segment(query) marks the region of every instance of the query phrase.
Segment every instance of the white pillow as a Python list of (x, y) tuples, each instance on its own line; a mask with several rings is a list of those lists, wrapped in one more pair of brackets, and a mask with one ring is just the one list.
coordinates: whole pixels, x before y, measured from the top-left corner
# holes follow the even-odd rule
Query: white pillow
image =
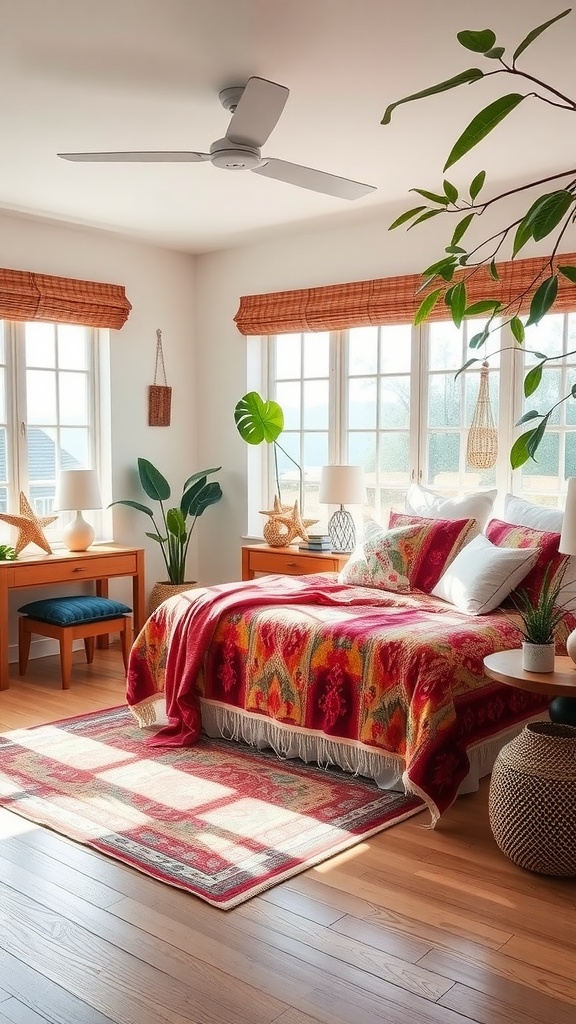
[(562, 529), (563, 514), (562, 510), (539, 505), (512, 494), (505, 494), (503, 521), (514, 525), (525, 526), (548, 532), (560, 533)]
[(477, 519), (479, 529), (482, 530), (491, 513), (497, 493), (496, 489), (472, 493), (461, 497), (448, 498), (419, 484), (411, 484), (407, 494), (405, 504), (405, 511), (410, 514), (431, 518), (452, 520), (470, 518)]
[(537, 560), (540, 550), (536, 548), (502, 548), (492, 544), (483, 534), (479, 534), (465, 546), (451, 563), (430, 593), (454, 605), (460, 611), (470, 615), (484, 614), (495, 609), (524, 578)]

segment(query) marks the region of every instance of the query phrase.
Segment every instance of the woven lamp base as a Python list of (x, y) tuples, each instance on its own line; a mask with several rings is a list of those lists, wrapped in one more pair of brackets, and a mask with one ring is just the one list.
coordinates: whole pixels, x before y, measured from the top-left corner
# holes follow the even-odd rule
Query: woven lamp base
[(328, 525), (328, 531), (331, 541), (333, 551), (339, 553), (349, 553), (354, 550), (356, 543), (356, 535), (354, 521), (351, 513), (342, 508), (333, 513)]
[(576, 876), (576, 727), (548, 722), (536, 722), (526, 726), (516, 738), (502, 748), (495, 762), (490, 783), (489, 806), (490, 822), (495, 841), (504, 854), (522, 868), (547, 875), (570, 877)]

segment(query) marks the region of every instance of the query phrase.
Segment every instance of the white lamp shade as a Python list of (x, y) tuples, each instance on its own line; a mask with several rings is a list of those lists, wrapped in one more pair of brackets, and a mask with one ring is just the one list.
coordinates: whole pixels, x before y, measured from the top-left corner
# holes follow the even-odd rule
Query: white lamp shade
[(568, 479), (568, 486), (559, 547), (561, 553), (572, 555), (576, 555), (576, 477), (572, 477)]
[(94, 469), (74, 469), (61, 471), (58, 479), (54, 504), (54, 511), (75, 510), (86, 510), (102, 508), (102, 501), (97, 474)]
[(360, 466), (338, 465), (322, 466), (318, 502), (328, 504), (364, 504), (366, 500), (366, 494), (364, 478), (364, 469)]

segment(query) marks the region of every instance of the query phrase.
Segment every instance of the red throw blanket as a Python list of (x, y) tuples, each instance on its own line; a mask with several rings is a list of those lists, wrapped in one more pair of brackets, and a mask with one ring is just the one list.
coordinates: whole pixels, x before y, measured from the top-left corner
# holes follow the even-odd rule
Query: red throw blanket
[[(279, 576), (266, 576), (257, 580), (222, 584), (194, 592), (190, 603), (179, 616), (168, 649), (165, 679), (166, 711), (170, 724), (149, 739), (150, 745), (175, 746), (193, 745), (198, 739), (201, 731), (201, 713), (199, 700), (194, 685), (208, 647), (221, 616), (230, 611), (240, 612), (254, 606), (302, 603), (324, 605), (344, 605), (373, 604), (374, 593), (367, 587), (365, 600), (358, 599), (358, 588), (353, 588), (322, 575), (302, 577)], [(131, 656), (127, 677), (127, 702), (132, 708), (157, 696), (157, 686), (152, 678), (141, 670), (141, 662), (135, 667)]]

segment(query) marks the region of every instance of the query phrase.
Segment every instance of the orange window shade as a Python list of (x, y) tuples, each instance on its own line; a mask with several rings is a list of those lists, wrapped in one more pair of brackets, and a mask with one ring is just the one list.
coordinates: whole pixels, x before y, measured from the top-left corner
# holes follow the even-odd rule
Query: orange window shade
[(23, 321), (38, 320), (61, 323), (74, 323), (94, 327), (119, 329), (124, 325), (132, 307), (126, 296), (124, 286), (98, 282), (94, 282), (0, 268), (0, 319)]
[[(377, 324), (411, 323), (427, 290), (420, 291), (423, 279), (421, 274), (417, 274), (311, 288), (243, 296), (234, 320), (242, 335), (266, 335), (297, 332), (326, 331)], [(468, 305), (487, 297), (499, 299), (506, 304), (519, 296), (523, 296), (509, 313), (527, 313), (535, 284), (549, 275), (545, 257), (503, 262), (497, 265), (500, 281), (493, 281), (486, 268), (480, 268), (467, 282)], [(576, 288), (560, 274), (557, 300), (552, 311), (576, 311)], [(449, 309), (440, 300), (428, 320), (450, 320)], [(558, 255), (555, 263), (576, 266), (576, 253)], [(454, 279), (454, 283), (463, 276), (461, 271)]]

